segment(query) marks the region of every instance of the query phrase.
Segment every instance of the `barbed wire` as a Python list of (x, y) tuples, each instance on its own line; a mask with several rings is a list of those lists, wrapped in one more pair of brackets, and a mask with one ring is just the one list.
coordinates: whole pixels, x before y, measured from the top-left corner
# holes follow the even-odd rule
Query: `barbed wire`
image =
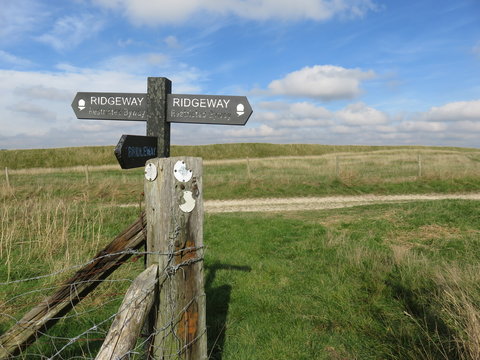
[[(37, 344), (29, 346), (17, 355), (7, 357), (11, 359), (49, 359), (53, 360), (72, 359), (94, 359), (98, 350), (98, 343), (104, 340), (108, 330), (108, 326), (116, 316), (120, 315), (120, 310), (115, 311), (102, 320), (94, 320), (90, 318), (92, 314), (98, 315), (101, 307), (105, 308), (105, 313), (123, 298), (124, 292), (117, 293), (95, 294), (92, 304), (77, 303), (67, 315), (52, 317), (51, 321), (62, 321), (70, 323), (77, 320), (82, 323), (90, 322), (88, 328), (80, 331), (74, 336), (59, 335), (56, 331), (47, 331), (39, 330), (36, 336), (41, 337)], [(177, 273), (187, 267), (204, 260), (202, 251), (202, 257), (195, 256), (179, 263), (174, 265), (175, 257), (204, 249), (203, 245), (198, 247), (186, 247), (182, 249), (165, 253), (156, 251), (126, 250), (98, 256), (87, 262), (71, 266), (62, 270), (27, 278), (0, 282), (0, 290), (9, 286), (31, 282), (36, 284), (37, 288), (27, 290), (12, 296), (0, 303), (0, 318), (4, 318), (7, 322), (27, 326), (31, 323), (1, 310), (14, 306), (16, 313), (29, 305), (24, 303), (19, 309), (17, 305), (22, 298), (35, 298), (39, 294), (54, 291), (65, 285), (44, 285), (45, 281), (56, 276), (77, 270), (92, 264), (100, 259), (125, 255), (136, 256), (120, 263), (136, 261), (143, 256), (167, 256), (168, 259), (164, 268), (159, 271), (164, 280), (162, 284), (172, 280)], [(196, 301), (205, 294), (195, 295), (182, 309), (171, 312), (171, 317), (143, 338), (139, 338), (135, 347), (124, 356), (140, 357), (147, 352), (157, 351), (153, 339), (159, 335), (163, 337), (172, 335), (180, 340), (175, 332), (181, 320), (182, 314)], [(80, 297), (80, 294), (76, 294), (76, 287), (82, 284), (90, 282), (97, 283), (103, 282), (113, 284), (121, 283), (130, 284), (135, 280), (132, 274), (132, 278), (119, 278), (99, 280), (83, 280), (72, 283), (70, 287), (70, 293)], [(172, 353), (168, 357), (179, 356), (201, 337), (205, 335), (205, 329), (187, 343)], [(174, 301), (173, 295), (169, 293), (170, 301)], [(0, 322), (0, 326), (6, 326), (5, 322)], [(88, 295), (78, 298), (84, 300)]]

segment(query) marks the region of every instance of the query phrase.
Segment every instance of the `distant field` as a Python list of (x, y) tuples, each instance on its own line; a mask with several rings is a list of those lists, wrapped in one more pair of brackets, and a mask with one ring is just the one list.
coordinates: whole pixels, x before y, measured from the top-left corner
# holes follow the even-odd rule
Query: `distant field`
[[(262, 359), (312, 359), (471, 360), (480, 358), (480, 254), (480, 202), (469, 200), (444, 200), (361, 206), (346, 209), (276, 213), (254, 213), (206, 214), (204, 228), (208, 336), (211, 359), (225, 360)], [(143, 200), (143, 169), (121, 170), (112, 158), (111, 148), (96, 148), (14, 151), (0, 151), (0, 334), (73, 272), (139, 216), (141, 207), (118, 207), (119, 204), (141, 204)], [(233, 144), (175, 148), (173, 152), (204, 157), (204, 199), (227, 199), (372, 194), (480, 193), (480, 149), (409, 147), (342, 147), (306, 145)], [(60, 359), (94, 358), (110, 324), (108, 317), (115, 313), (126, 289), (143, 267), (143, 260), (135, 258), (125, 264), (63, 320), (54, 327), (20, 358), (49, 358), (62, 348)]]
[[(238, 143), (240, 144), (224, 144), (197, 146), (171, 146), (171, 156), (188, 156), (201, 157), (205, 160), (259, 158), (285, 156), (298, 156), (321, 155), (334, 153), (373, 152), (387, 150), (405, 150), (422, 151), (426, 150), (453, 151), (459, 153), (479, 153), (480, 149), (462, 148), (403, 146), (404, 147), (386, 146), (343, 146), (299, 144)], [(0, 169), (7, 167), (11, 169), (34, 168), (51, 168), (81, 166), (118, 165), (117, 161), (113, 153), (114, 146), (100, 146), (96, 147), (80, 147), (49, 149), (21, 150), (6, 150), (0, 151)]]
[[(480, 192), (480, 149), (420, 148), (401, 147), (389, 148), (367, 147), (340, 147), (313, 145), (234, 144), (174, 149), (174, 154), (181, 151), (191, 155), (208, 155), (204, 160), (204, 199), (211, 199), (285, 197), (368, 194), (446, 193)], [(121, 170), (118, 164), (98, 164), (108, 162), (101, 160), (101, 156), (95, 157), (94, 152), (106, 155), (105, 148), (80, 148), (74, 151), (66, 149), (18, 152), (0, 152), (0, 162), (7, 164), (13, 160), (4, 160), (3, 155), (17, 154), (16, 166), (0, 172), (0, 198), (7, 199), (13, 195), (19, 199), (35, 196), (48, 197), (61, 195), (71, 200), (86, 198), (93, 202), (112, 203), (135, 203), (141, 200), (143, 189), (143, 169)], [(83, 152), (82, 158), (89, 166), (75, 164), (79, 159), (70, 162), (58, 160), (61, 152), (66, 158), (69, 151), (76, 156)], [(32, 161), (36, 158), (51, 162), (52, 167), (39, 167)], [(62, 168), (61, 164), (70, 164)]]

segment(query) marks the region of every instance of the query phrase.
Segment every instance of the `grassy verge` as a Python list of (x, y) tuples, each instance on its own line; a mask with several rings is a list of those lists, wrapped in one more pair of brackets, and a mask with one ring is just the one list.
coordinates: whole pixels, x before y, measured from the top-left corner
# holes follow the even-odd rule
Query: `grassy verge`
[(444, 201), (403, 205), (373, 206), (336, 211), (264, 216), (254, 215), (217, 215), (209, 217), (208, 223), (216, 223), (207, 232), (209, 247), (207, 268), (213, 280), (208, 288), (211, 327), (222, 334), (221, 341), (211, 345), (221, 359), (475, 359), (479, 356), (480, 286), (479, 256), (476, 250), (480, 244), (479, 217), (480, 204), (473, 202)]
[[(212, 359), (475, 359), (480, 355), (478, 326), (480, 319), (480, 256), (477, 250), (480, 245), (480, 203), (472, 201), (437, 201), (429, 202), (367, 206), (331, 211), (263, 215), (259, 214), (237, 214), (207, 215), (205, 220), (207, 313), (209, 348)], [(17, 280), (55, 272), (86, 261), (139, 214), (133, 209), (92, 207), (88, 202), (64, 203), (27, 200), (4, 205), (2, 212), (0, 282)], [(40, 353), (49, 358), (64, 347), (62, 358), (93, 358), (109, 326), (108, 318), (116, 309), (126, 288), (142, 267), (142, 261), (127, 263), (114, 277), (83, 302), (70, 317), (58, 324), (33, 347), (29, 348), (26, 359)], [(52, 277), (0, 286), (0, 333), (12, 323), (10, 316), (20, 316), (41, 298), (52, 291), (51, 287), (67, 275), (63, 273)], [(70, 340), (79, 336), (79, 340), (68, 346)]]

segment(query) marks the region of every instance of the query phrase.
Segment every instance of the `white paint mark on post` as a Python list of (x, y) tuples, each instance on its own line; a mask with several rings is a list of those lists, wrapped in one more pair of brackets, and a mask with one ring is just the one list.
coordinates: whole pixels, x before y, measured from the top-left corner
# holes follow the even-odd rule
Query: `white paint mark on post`
[(149, 181), (153, 181), (157, 178), (158, 172), (157, 173), (157, 168), (153, 163), (149, 163), (145, 168), (145, 178)]
[(185, 201), (184, 203), (179, 205), (180, 209), (184, 212), (186, 213), (190, 213), (195, 208), (196, 202), (192, 195), (192, 192), (190, 191), (184, 191), (183, 194), (183, 200)]
[(177, 180), (181, 182), (187, 182), (192, 178), (193, 174), (191, 170), (188, 170), (184, 161), (177, 161), (174, 166), (174, 175)]

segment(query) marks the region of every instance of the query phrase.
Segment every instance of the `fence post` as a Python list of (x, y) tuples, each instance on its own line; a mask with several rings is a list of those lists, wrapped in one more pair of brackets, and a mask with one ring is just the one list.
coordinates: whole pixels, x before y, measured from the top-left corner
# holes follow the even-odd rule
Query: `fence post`
[(419, 178), (422, 177), (422, 159), (421, 154), (418, 154), (417, 158), (418, 166), (418, 176)]
[(10, 189), (10, 184), (9, 180), (8, 167), (5, 167), (5, 173), (6, 181), (7, 189)]
[(85, 173), (86, 179), (86, 183), (88, 186), (90, 182), (89, 181), (89, 170), (88, 165), (85, 165)]
[(339, 156), (335, 156), (335, 174), (336, 178), (339, 178), (339, 174), (340, 170), (339, 165), (340, 167), (339, 162)]
[(147, 162), (145, 173), (145, 208), (147, 220), (147, 266), (158, 263), (160, 275), (165, 272), (167, 277), (163, 284), (159, 284), (160, 290), (150, 317), (149, 323), (153, 328), (154, 337), (150, 355), (155, 359), (207, 360), (206, 307), (203, 279), (203, 220), (202, 179), (202, 158), (176, 157), (174, 158), (155, 158)]

